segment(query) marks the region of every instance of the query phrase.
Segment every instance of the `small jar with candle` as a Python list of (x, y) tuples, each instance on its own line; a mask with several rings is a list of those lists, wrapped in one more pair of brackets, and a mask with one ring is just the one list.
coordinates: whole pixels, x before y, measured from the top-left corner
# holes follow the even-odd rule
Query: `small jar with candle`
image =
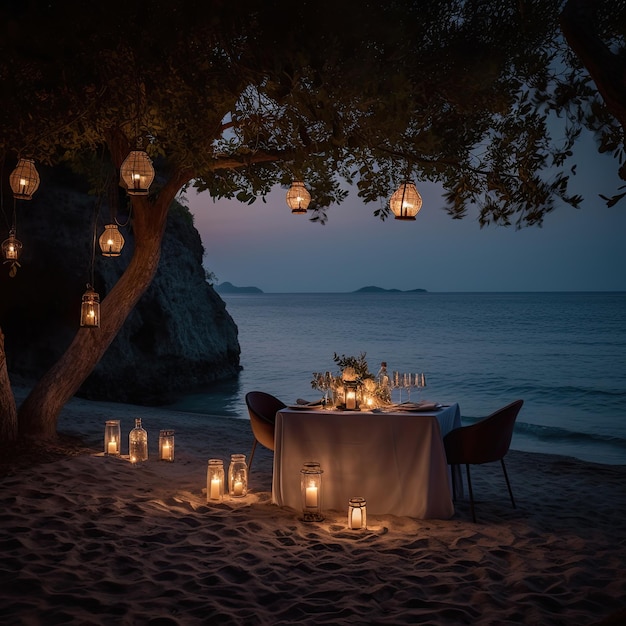
[(362, 497), (354, 497), (349, 499), (348, 512), (348, 528), (355, 530), (363, 530), (367, 528), (366, 500)]
[(104, 446), (104, 454), (112, 456), (120, 456), (121, 452), (120, 445), (121, 439), (120, 420), (107, 420), (105, 423)]
[(160, 430), (159, 437), (159, 460), (173, 462), (174, 460), (174, 430)]
[(248, 484), (248, 469), (246, 461), (246, 456), (243, 454), (232, 454), (230, 461), (228, 474), (229, 486), (229, 493), (231, 497), (236, 498), (247, 496)]
[(309, 522), (316, 522), (323, 521), (322, 508), (322, 476), (323, 472), (319, 462), (306, 462), (300, 471), (301, 475), (301, 486), (303, 513), (302, 521)]
[(148, 460), (148, 442), (147, 431), (142, 426), (142, 422), (141, 418), (135, 418), (135, 427), (129, 432), (129, 459), (132, 464), (136, 465)]
[(222, 459), (209, 459), (208, 463), (207, 478), (207, 502), (217, 503), (223, 501), (224, 489), (224, 467)]

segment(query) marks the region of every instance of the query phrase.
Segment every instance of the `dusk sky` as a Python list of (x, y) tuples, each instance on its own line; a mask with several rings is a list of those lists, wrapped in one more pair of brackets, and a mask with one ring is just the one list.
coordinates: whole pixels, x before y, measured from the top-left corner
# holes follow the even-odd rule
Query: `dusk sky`
[(330, 207), (327, 225), (311, 223), (306, 215), (292, 215), (285, 201), (286, 189), (276, 188), (263, 204), (260, 198), (250, 206), (234, 200), (214, 202), (208, 194), (188, 193), (188, 203), (206, 251), (204, 266), (215, 274), (219, 282), (230, 282), (237, 286), (255, 286), (268, 293), (293, 292), (350, 292), (369, 285), (404, 290), (422, 288), (432, 292), (518, 291), (626, 291), (626, 200), (609, 209), (598, 194), (614, 195), (622, 183), (617, 176), (617, 162), (608, 156), (598, 154), (592, 141), (588, 140), (577, 148), (578, 173), (571, 188), (586, 198), (580, 211), (563, 204), (545, 218), (543, 227), (524, 228), (488, 226), (480, 230), (476, 211), (470, 211), (464, 220), (452, 220), (442, 208), (441, 189), (435, 184), (414, 180), (423, 198), (423, 206), (414, 223), (389, 219), (383, 222), (372, 214), (378, 205), (364, 205), (353, 188), (346, 202)]

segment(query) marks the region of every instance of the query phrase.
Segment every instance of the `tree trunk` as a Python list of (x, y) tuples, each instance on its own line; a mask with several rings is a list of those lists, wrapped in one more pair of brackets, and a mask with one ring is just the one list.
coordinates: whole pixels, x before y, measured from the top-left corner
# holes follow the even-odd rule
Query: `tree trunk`
[(182, 186), (189, 178), (179, 171), (164, 185), (155, 201), (144, 197), (133, 197), (133, 229), (135, 237), (134, 253), (127, 269), (101, 304), (101, 319), (99, 328), (80, 328), (70, 346), (56, 364), (41, 378), (20, 407), (18, 413), (19, 436), (46, 439), (55, 438), (58, 416), (65, 403), (73, 396), (101, 358), (140, 298), (149, 286), (157, 270), (169, 206)]
[(595, 17), (597, 9), (594, 0), (567, 0), (560, 17), (561, 29), (569, 45), (589, 73), (596, 85), (608, 109), (626, 132), (626, 64), (622, 57), (612, 53), (608, 47), (598, 36), (594, 29)]
[(0, 446), (13, 443), (17, 438), (18, 431), (17, 422), (17, 413), (15, 399), (12, 390), (8, 373), (4, 348), (4, 336), (0, 328)]

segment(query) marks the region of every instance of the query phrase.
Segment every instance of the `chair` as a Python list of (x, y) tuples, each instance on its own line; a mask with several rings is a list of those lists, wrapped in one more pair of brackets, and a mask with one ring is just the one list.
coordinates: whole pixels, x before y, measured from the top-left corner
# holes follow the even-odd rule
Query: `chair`
[[(448, 433), (444, 438), (444, 444), (448, 465), (465, 465), (466, 469), (470, 501), (470, 505), (473, 521), (476, 522), (474, 503), (470, 474), (470, 464), (482, 464), (499, 460), (501, 463), (513, 508), (516, 508), (515, 502), (504, 462), (504, 457), (508, 452), (513, 432), (514, 424), (518, 414), (523, 404), (523, 400), (518, 400), (496, 411), (487, 417), (472, 425), (457, 428)], [(455, 473), (452, 470), (452, 478), (453, 494), (456, 494)]]
[(245, 399), (249, 414), (250, 422), (254, 437), (253, 445), (248, 464), (249, 471), (250, 470), (257, 443), (261, 444), (269, 450), (274, 451), (274, 434), (275, 416), (278, 410), (287, 407), (282, 401), (270, 394), (260, 391), (251, 391), (246, 394)]

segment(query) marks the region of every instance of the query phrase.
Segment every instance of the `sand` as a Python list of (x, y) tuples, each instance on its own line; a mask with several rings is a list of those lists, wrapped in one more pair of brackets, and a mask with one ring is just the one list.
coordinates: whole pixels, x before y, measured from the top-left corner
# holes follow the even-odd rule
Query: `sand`
[[(154, 459), (159, 428), (171, 427), (175, 415), (155, 409), (74, 400), (65, 407), (59, 430), (80, 435), (95, 449), (73, 448), (71, 456), (57, 450), (30, 467), (11, 464), (0, 479), (0, 623), (5, 624), (103, 624), (128, 625), (263, 624), (565, 624), (626, 623), (626, 467), (592, 464), (564, 457), (511, 451), (506, 460), (518, 508), (512, 509), (499, 464), (474, 469), (477, 523), (472, 523), (467, 501), (458, 501), (452, 520), (420, 520), (389, 515), (369, 518), (368, 531), (348, 531), (345, 511), (326, 511), (323, 523), (303, 523), (297, 511), (271, 505), (272, 453), (257, 447), (250, 478), (251, 491), (246, 498), (212, 505), (206, 503), (206, 466), (208, 457), (228, 460), (231, 453), (249, 453), (252, 439), (248, 421), (204, 416), (189, 433), (176, 431), (176, 461), (168, 464)], [(105, 419), (121, 419), (124, 437), (138, 415), (149, 431), (151, 458), (138, 468), (125, 459), (104, 456), (100, 450)]]

